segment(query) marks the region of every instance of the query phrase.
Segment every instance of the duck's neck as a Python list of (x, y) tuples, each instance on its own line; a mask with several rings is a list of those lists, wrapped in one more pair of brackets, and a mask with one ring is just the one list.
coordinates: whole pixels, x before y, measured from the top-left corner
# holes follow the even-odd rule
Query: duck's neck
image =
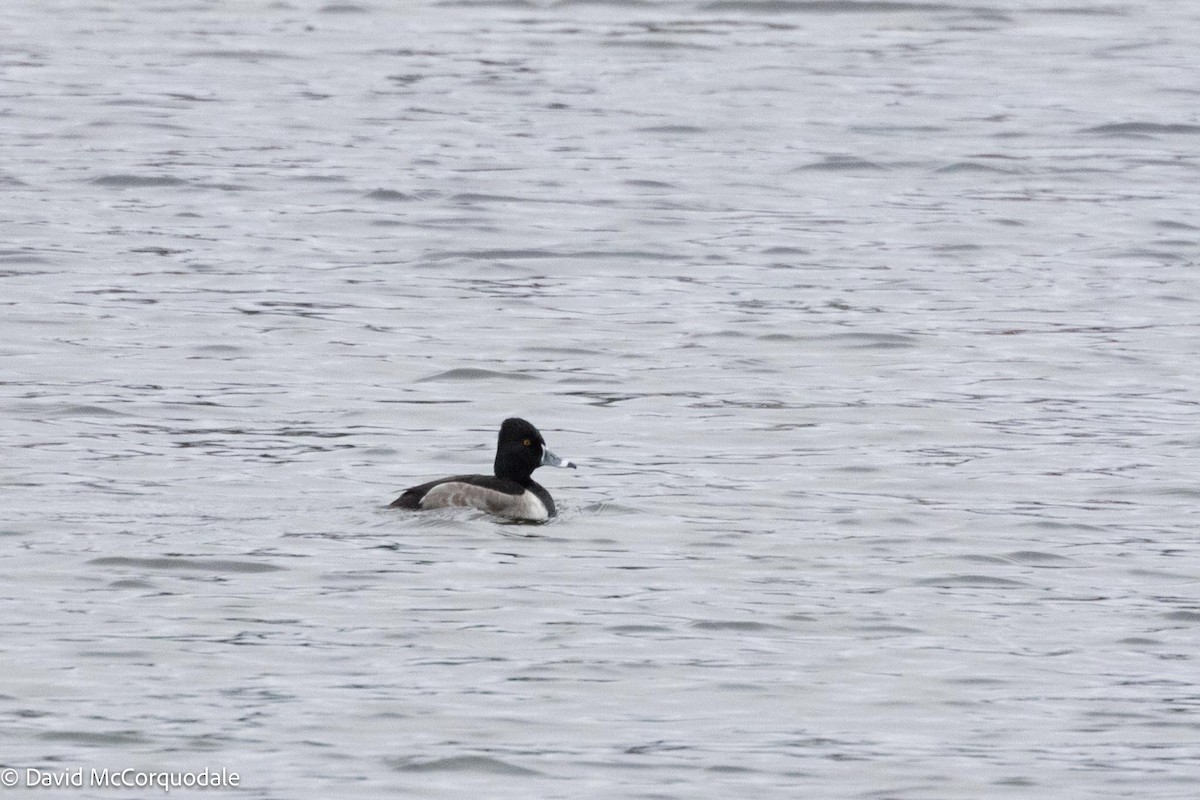
[(533, 485), (532, 475), (532, 471), (527, 471), (520, 468), (515, 468), (510, 464), (503, 461), (497, 457), (494, 467), (494, 473), (497, 478), (514, 481), (520, 485), (526, 487)]

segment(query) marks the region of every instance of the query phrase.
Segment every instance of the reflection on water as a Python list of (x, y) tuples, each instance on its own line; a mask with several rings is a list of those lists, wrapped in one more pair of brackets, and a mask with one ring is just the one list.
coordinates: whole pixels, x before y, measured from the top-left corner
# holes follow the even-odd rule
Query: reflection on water
[[(9, 198), (0, 251), (0, 461), (5, 767), (235, 769), (251, 797), (327, 796), (337, 786), (380, 797), (782, 796), (861, 797), (1189, 796), (1196, 779), (1196, 548), (1197, 244), (1192, 67), (1199, 21), (1192, 9), (872, 2), (454, 3), (113, 7), (19, 2), (6, 14), (1, 182)], [(506, 525), (470, 509), (410, 515), (384, 507), (400, 488), (436, 475), (488, 468), (498, 421), (515, 413), (534, 421), (581, 469), (545, 477), (561, 515), (542, 527)]]

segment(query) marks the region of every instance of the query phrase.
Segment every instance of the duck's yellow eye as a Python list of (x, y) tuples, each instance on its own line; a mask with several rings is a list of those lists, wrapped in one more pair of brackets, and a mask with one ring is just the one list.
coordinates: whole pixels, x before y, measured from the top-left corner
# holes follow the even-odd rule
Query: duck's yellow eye
[(523, 445), (527, 447), (531, 446), (532, 444), (532, 440), (527, 438), (523, 440)]

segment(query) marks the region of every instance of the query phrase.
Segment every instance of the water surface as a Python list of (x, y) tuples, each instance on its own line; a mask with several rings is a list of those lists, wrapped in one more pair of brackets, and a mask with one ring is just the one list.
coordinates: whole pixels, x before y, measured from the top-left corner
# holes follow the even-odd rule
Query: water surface
[[(238, 797), (607, 798), (1190, 798), (1200, 777), (1197, 433), (1200, 206), (1195, 74), (1200, 15), (1190, 4), (811, 2), (120, 3), (17, 1), (0, 16), (0, 188), (0, 569), (0, 730), (2, 767), (239, 771)], [(524, 415), (578, 471), (540, 471), (562, 514), (546, 526), (506, 525), (469, 510), (410, 515), (383, 507), (406, 485), (490, 465), (499, 421)]]

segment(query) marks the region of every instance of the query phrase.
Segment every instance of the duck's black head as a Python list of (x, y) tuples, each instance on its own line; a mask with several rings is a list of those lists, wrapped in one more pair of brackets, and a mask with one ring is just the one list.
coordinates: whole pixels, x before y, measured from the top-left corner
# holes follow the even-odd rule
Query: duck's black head
[(496, 477), (513, 480), (525, 486), (532, 482), (531, 475), (534, 470), (543, 465), (575, 468), (575, 465), (556, 456), (545, 447), (545, 441), (540, 433), (531, 423), (519, 418), (510, 418), (503, 421), (499, 434), (497, 449), (494, 465), (494, 472)]

